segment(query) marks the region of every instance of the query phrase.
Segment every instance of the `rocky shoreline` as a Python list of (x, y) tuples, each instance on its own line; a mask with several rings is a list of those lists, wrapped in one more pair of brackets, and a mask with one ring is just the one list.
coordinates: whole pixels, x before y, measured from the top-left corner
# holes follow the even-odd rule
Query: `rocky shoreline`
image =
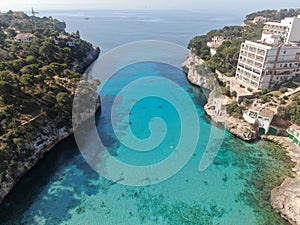
[[(189, 53), (186, 61), (182, 65), (183, 70), (186, 74), (189, 81), (193, 84), (210, 90), (208, 101), (204, 108), (208, 116), (211, 118), (212, 122), (219, 124), (223, 124), (226, 130), (238, 137), (246, 141), (251, 141), (257, 139), (258, 135), (257, 129), (242, 119), (238, 119), (231, 117), (222, 109), (222, 105), (226, 105), (226, 101), (219, 98), (215, 98), (215, 88), (203, 75), (198, 73), (196, 67), (203, 64), (203, 61), (191, 53)], [(296, 165), (293, 170), (296, 174), (296, 178), (292, 178), (288, 177), (280, 186), (273, 189), (271, 193), (271, 205), (283, 218), (293, 225), (300, 225), (300, 152), (288, 137), (274, 136), (268, 136), (271, 140), (281, 144), (287, 151), (292, 160)]]
[[(46, 152), (50, 151), (53, 147), (63, 140), (69, 137), (73, 132), (73, 128), (69, 127), (63, 127), (59, 129), (56, 126), (55, 122), (50, 121), (42, 116), (37, 119), (39, 120), (43, 120), (47, 125), (40, 128), (42, 132), (35, 136), (33, 142), (28, 145), (28, 149), (34, 149), (33, 154), (24, 161), (22, 162), (14, 162), (10, 169), (9, 169), (6, 181), (0, 182), (0, 204), (4, 199), (10, 192), (22, 177), (31, 169), (38, 164), (38, 162), (42, 159)], [(93, 46), (88, 53), (85, 59), (81, 62), (77, 62), (74, 66), (74, 71), (82, 73), (97, 59), (100, 53), (100, 48)], [(93, 116), (88, 113), (90, 112), (86, 113), (81, 122), (83, 122)], [(97, 102), (96, 109), (97, 110), (101, 107), (99, 98)]]
[(292, 141), (292, 140), (287, 137), (273, 136), (267, 136), (272, 140), (281, 144), (287, 151), (289, 156), (296, 165), (293, 169), (293, 171), (295, 174), (295, 178), (289, 178), (291, 177), (286, 178), (282, 184), (278, 187), (274, 188), (271, 193), (271, 202), (272, 206), (282, 217), (288, 221), (293, 225), (300, 225), (300, 153), (299, 149)]
[(216, 89), (219, 86), (213, 74), (205, 67), (202, 59), (191, 53), (189, 53), (186, 61), (182, 64), (182, 68), (184, 72), (187, 76), (189, 82), (199, 87), (207, 89), (211, 91), (208, 97), (208, 101), (204, 108), (208, 116), (211, 118), (212, 122), (223, 125), (229, 132), (245, 141), (251, 141), (255, 140), (258, 136), (257, 128), (243, 120), (232, 117), (228, 115), (224, 106), (227, 104), (225, 95), (217, 94), (220, 91)]

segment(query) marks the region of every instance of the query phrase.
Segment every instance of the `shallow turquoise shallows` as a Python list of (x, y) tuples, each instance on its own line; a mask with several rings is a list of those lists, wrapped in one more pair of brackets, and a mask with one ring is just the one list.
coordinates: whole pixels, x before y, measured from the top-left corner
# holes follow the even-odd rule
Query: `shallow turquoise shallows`
[[(132, 151), (119, 143), (112, 131), (109, 114), (109, 106), (117, 93), (129, 82), (140, 77), (155, 76), (168, 78), (177, 83), (195, 103), (200, 124), (200, 138), (195, 152), (185, 167), (167, 181), (152, 186), (140, 187), (131, 187), (113, 183), (105, 179), (92, 170), (80, 154), (73, 136), (59, 144), (31, 171), (24, 177), (0, 207), (0, 224), (11, 225), (23, 224), (32, 225), (156, 225), (279, 225), (286, 224), (272, 209), (268, 200), (270, 190), (269, 183), (277, 177), (278, 173), (286, 168), (286, 163), (274, 159), (270, 153), (274, 152), (274, 147), (270, 143), (262, 142), (248, 144), (226, 133), (217, 157), (209, 168), (201, 173), (198, 169), (212, 126), (204, 113), (203, 106), (206, 101), (205, 96), (199, 88), (189, 84), (180, 70), (164, 64), (147, 62), (132, 65), (117, 72), (101, 93), (102, 101), (102, 114), (96, 117), (99, 135), (110, 151), (118, 160), (135, 165), (148, 165), (168, 158), (178, 142), (180, 123), (176, 108), (161, 98), (146, 98), (133, 106), (129, 120), (132, 131), (139, 139), (149, 136), (148, 123), (151, 118), (160, 117), (164, 120), (168, 131), (165, 139), (155, 150), (147, 152), (147, 157), (140, 153)], [(66, 21), (69, 33), (79, 29), (81, 37), (101, 47), (103, 54), (121, 44), (136, 41), (157, 39), (176, 43), (186, 47), (190, 39), (196, 35), (204, 34), (211, 29), (217, 29), (227, 25), (238, 25), (242, 23), (244, 8), (242, 3), (239, 10), (227, 12), (213, 5), (211, 10), (195, 11), (98, 11), (68, 11), (40, 12), (40, 16), (50, 16)], [(99, 61), (93, 66), (94, 75), (101, 74), (101, 70), (97, 66)], [(122, 125), (125, 116), (120, 113), (118, 120)], [(183, 55), (171, 55), (177, 58), (184, 60)], [(156, 88), (157, 92), (162, 92), (161, 88)], [(143, 90), (141, 85), (138, 89)]]
[[(205, 116), (203, 108), (205, 101), (205, 96), (200, 89), (189, 84), (184, 74), (178, 69), (162, 63), (144, 62), (131, 65), (117, 72), (102, 90), (103, 110), (96, 117), (98, 132), (103, 141), (118, 160), (135, 165), (147, 165), (156, 163), (168, 157), (172, 151), (171, 146), (176, 146), (180, 132), (179, 116), (174, 106), (167, 101), (154, 97), (146, 98), (136, 103), (130, 113), (130, 126), (134, 134), (141, 139), (149, 136), (148, 123), (151, 118), (156, 117), (163, 118), (168, 129), (166, 137), (161, 144), (152, 151), (145, 153), (135, 152), (122, 145), (116, 138), (113, 132), (110, 120), (110, 111), (109, 107), (114, 98), (126, 84), (138, 78), (152, 76), (168, 78), (175, 82), (185, 91), (195, 104), (200, 121), (200, 137), (195, 153), (185, 167), (169, 179), (159, 184), (141, 187), (126, 186), (106, 180), (91, 169), (84, 160), (76, 147), (72, 138), (67, 139), (61, 143), (41, 161), (39, 165), (26, 175), (3, 204), (0, 213), (0, 224), (38, 224), (73, 225), (77, 224), (98, 225), (191, 225), (214, 224), (227, 225), (286, 224), (283, 220), (261, 199), (261, 191), (251, 182), (254, 176), (259, 176), (258, 166), (273, 164), (277, 165), (277, 161), (268, 156), (263, 143), (248, 144), (226, 133), (224, 141), (217, 157), (208, 169), (202, 172), (198, 171), (199, 163), (205, 149), (212, 126)], [(120, 112), (120, 122), (125, 115)], [(142, 91), (143, 87), (138, 87), (137, 92)], [(157, 88), (158, 93), (164, 91)]]

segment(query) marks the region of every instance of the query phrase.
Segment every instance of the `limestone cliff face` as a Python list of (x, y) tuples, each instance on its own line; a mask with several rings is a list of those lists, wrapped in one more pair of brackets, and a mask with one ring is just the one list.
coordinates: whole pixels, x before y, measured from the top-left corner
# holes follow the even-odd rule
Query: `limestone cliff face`
[[(30, 131), (28, 137), (23, 137), (26, 142), (25, 146), (21, 149), (29, 153), (29, 156), (19, 161), (11, 162), (6, 172), (5, 179), (1, 181), (0, 186), (0, 204), (5, 197), (13, 188), (25, 173), (35, 166), (44, 155), (48, 151), (49, 151), (57, 144), (62, 140), (66, 138), (73, 133), (73, 129), (71, 125), (62, 127), (58, 127), (56, 119), (50, 120), (46, 115), (42, 115), (37, 118), (24, 126), (30, 126), (30, 123), (34, 123), (43, 124), (43, 125)], [(78, 63), (74, 69), (79, 72), (83, 71), (98, 58), (100, 51), (99, 47), (93, 47), (89, 52), (86, 57), (83, 61)], [(82, 115), (80, 115), (80, 119), (77, 120), (78, 124), (90, 118), (95, 115), (95, 110), (99, 110), (101, 106), (100, 101), (98, 94), (93, 93), (90, 99), (96, 104), (94, 110), (90, 110), (82, 111)]]
[(219, 86), (217, 81), (214, 76), (201, 59), (192, 53), (188, 53), (187, 59), (182, 65), (183, 70), (187, 75), (187, 79), (193, 84), (207, 89), (211, 91), (208, 98), (208, 101), (204, 108), (206, 112), (210, 117), (212, 121), (222, 125), (230, 132), (236, 136), (246, 141), (251, 141), (256, 139), (258, 135), (257, 128), (242, 119), (237, 119), (229, 116), (226, 112), (226, 107), (225, 107), (227, 103), (225, 97), (221, 94), (216, 93), (220, 93)]
[(206, 67), (202, 59), (192, 53), (188, 53), (187, 60), (182, 64), (182, 68), (184, 72), (187, 76), (187, 79), (193, 84), (207, 89), (212, 91), (214, 88), (214, 82), (211, 71)]
[(18, 161), (12, 162), (6, 172), (6, 179), (0, 183), (0, 203), (4, 198), (12, 189), (15, 185), (26, 172), (36, 165), (46, 152), (53, 148), (56, 144), (62, 140), (67, 137), (72, 133), (72, 129), (67, 127), (57, 128), (56, 124), (47, 120), (44, 116), (37, 119), (40, 120), (44, 120), (44, 126), (37, 131), (32, 134), (33, 138), (30, 143), (27, 143), (26, 149), (23, 150), (31, 153), (31, 155), (22, 161)]
[(273, 207), (281, 216), (287, 220), (293, 225), (300, 225), (300, 180), (294, 180), (289, 178), (285, 180), (285, 181), (281, 186), (276, 188), (272, 190), (271, 199), (271, 203)]

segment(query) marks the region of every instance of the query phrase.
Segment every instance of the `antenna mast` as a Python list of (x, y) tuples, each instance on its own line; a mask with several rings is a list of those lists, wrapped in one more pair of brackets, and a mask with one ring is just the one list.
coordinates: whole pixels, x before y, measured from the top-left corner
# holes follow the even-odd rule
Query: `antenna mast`
[(35, 31), (37, 27), (36, 25), (35, 16), (35, 15), (40, 13), (33, 10), (35, 9), (32, 8), (31, 12), (33, 16), (33, 20)]

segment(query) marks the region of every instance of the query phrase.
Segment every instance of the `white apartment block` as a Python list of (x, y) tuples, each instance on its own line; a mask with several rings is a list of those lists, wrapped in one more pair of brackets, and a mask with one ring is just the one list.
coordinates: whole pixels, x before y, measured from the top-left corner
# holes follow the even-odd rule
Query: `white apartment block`
[(300, 15), (297, 17), (288, 17), (284, 19), (279, 23), (275, 22), (269, 22), (265, 23), (262, 34), (261, 41), (265, 43), (272, 44), (278, 44), (281, 42), (285, 43), (294, 42), (300, 42)]
[(271, 45), (255, 42), (249, 41), (245, 41), (241, 47), (237, 68), (236, 75), (236, 79), (239, 79), (246, 86), (252, 89), (256, 90), (264, 88), (271, 88), (275, 83), (280, 83), (293, 77), (300, 74), (300, 49), (299, 45), (295, 44), (275, 45)]

